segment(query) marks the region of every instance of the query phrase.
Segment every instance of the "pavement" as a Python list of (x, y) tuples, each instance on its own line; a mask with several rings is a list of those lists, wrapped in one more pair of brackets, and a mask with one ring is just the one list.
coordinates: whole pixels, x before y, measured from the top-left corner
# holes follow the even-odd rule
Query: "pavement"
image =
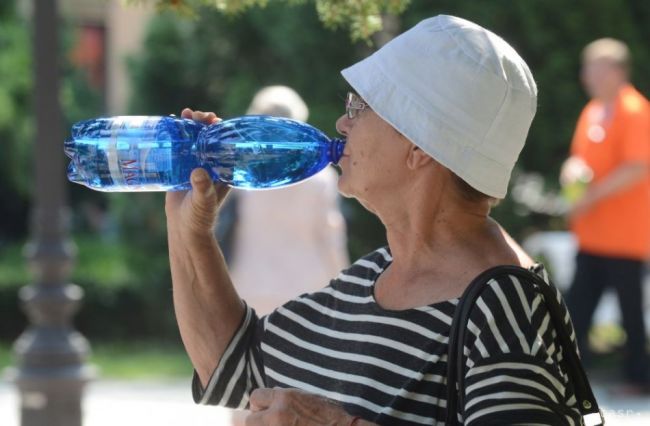
[[(191, 398), (189, 381), (110, 381), (100, 380), (88, 385), (84, 402), (84, 426), (145, 426), (149, 425), (162, 426), (230, 426), (231, 411), (218, 407), (195, 406)], [(650, 396), (641, 398), (613, 398), (608, 392), (608, 383), (592, 383), (599, 403), (604, 413), (608, 426), (650, 426)], [(5, 381), (0, 381), (0, 426), (18, 426), (18, 396), (13, 385)]]
[(650, 395), (642, 397), (613, 397), (610, 392), (613, 383), (600, 382), (590, 379), (595, 396), (604, 415), (607, 426), (646, 426), (650, 425)]
[[(230, 410), (218, 407), (196, 405), (192, 400), (189, 381), (111, 381), (101, 380), (89, 384), (86, 391), (83, 406), (84, 426), (145, 426), (149, 425), (162, 426), (230, 426)], [(19, 399), (13, 384), (0, 380), (0, 426), (19, 426)]]

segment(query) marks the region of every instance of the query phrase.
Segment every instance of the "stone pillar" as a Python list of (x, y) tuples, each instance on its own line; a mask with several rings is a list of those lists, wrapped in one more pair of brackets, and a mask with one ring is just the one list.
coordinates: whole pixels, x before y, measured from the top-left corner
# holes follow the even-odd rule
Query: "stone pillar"
[(36, 142), (34, 146), (35, 176), (31, 237), (25, 251), (34, 282), (20, 290), (20, 299), (30, 321), (28, 328), (13, 345), (18, 364), (11, 374), (20, 394), (21, 426), (80, 426), (82, 422), (81, 402), (84, 386), (93, 376), (92, 368), (85, 363), (90, 348), (84, 337), (72, 328), (71, 318), (76, 311), (83, 295), (81, 288), (68, 282), (75, 256), (75, 247), (69, 236), (69, 213), (66, 206), (66, 187), (61, 108), (59, 103), (58, 30), (57, 0), (34, 0), (33, 6), (35, 94)]

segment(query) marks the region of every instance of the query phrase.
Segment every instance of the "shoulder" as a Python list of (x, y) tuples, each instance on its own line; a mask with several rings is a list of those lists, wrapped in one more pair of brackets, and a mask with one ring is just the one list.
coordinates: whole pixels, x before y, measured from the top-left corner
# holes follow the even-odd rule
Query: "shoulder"
[(516, 258), (516, 264), (517, 264), (525, 268), (532, 268), (535, 264), (534, 260), (529, 256), (526, 252), (509, 234), (501, 225), (497, 223), (499, 230), (509, 249), (514, 257), (513, 262)]
[[(490, 281), (478, 300), (470, 318), (465, 344), (469, 350), (466, 361), (465, 387), (466, 393), (465, 408), (466, 424), (512, 424), (514, 419), (527, 419), (538, 418), (541, 424), (558, 424), (564, 419), (579, 419), (580, 415), (575, 407), (576, 403), (566, 367), (562, 362), (566, 355), (565, 350), (577, 351), (574, 334), (563, 302), (562, 307), (565, 324), (557, 323), (558, 326), (566, 327), (573, 341), (573, 347), (565, 348), (557, 338), (556, 323), (552, 319), (543, 296), (537, 291), (537, 284), (550, 286), (557, 298), (559, 294), (546, 277), (543, 283), (535, 279), (527, 279), (512, 275), (504, 275)], [(545, 278), (545, 272), (538, 267), (535, 271)], [(521, 405), (521, 398), (526, 398), (526, 406)]]
[[(470, 327), (475, 339), (472, 345), (481, 342), (486, 350), (481, 352), (481, 357), (491, 356), (497, 353), (511, 353), (516, 352), (530, 354), (533, 346), (540, 335), (544, 334), (545, 329), (548, 325), (548, 311), (541, 295), (536, 286), (536, 281), (529, 277), (505, 273), (496, 275), (488, 281), (474, 304), (469, 317)], [(546, 274), (542, 269), (538, 269), (538, 274)], [(546, 280), (543, 285), (550, 285)]]
[(342, 271), (340, 275), (349, 275), (363, 277), (375, 276), (381, 273), (392, 261), (392, 257), (388, 248), (386, 247), (381, 247), (365, 255), (354, 262), (347, 268)]
[[(481, 293), (476, 302), (476, 308), (473, 312), (473, 317), (479, 319), (480, 316), (486, 319), (491, 316), (506, 315), (506, 319), (510, 319), (511, 314), (517, 322), (532, 321), (532, 314), (539, 306), (541, 296), (532, 277), (523, 277), (512, 274), (504, 273), (496, 275), (486, 283), (486, 286)], [(542, 268), (539, 273), (544, 273)]]
[(342, 315), (357, 313), (360, 306), (372, 302), (372, 287), (376, 279), (392, 259), (389, 252), (386, 248), (380, 248), (360, 258), (347, 268), (341, 271), (329, 284), (320, 290), (303, 294), (287, 302), (268, 316), (266, 323), (270, 323), (277, 327), (289, 329), (295, 326), (295, 321), (301, 324), (310, 321), (322, 325), (326, 324)]
[(329, 281), (328, 285), (316, 291), (304, 293), (284, 304), (283, 307), (293, 306), (297, 302), (308, 300), (317, 300), (328, 306), (335, 305), (340, 302), (334, 299), (340, 298), (345, 301), (353, 301), (359, 303), (366, 303), (368, 298), (372, 292), (372, 288), (377, 278), (392, 259), (387, 248), (380, 248), (362, 257), (353, 263), (348, 267), (340, 271), (338, 275)]
[[(468, 347), (474, 347), (471, 357), (474, 361), (501, 354), (519, 354), (536, 357), (545, 362), (551, 361), (551, 357), (558, 356), (557, 333), (555, 326), (564, 327), (574, 344), (575, 351), (575, 336), (568, 311), (559, 291), (549, 281), (545, 271), (540, 266), (533, 270), (542, 278), (542, 282), (508, 274), (501, 275), (491, 280), (481, 294), (471, 312), (468, 327), (471, 332), (467, 337)], [(550, 286), (552, 296), (558, 301), (560, 308), (560, 318), (552, 319), (548, 303), (536, 285)]]
[(578, 120), (579, 120), (578, 125), (583, 124), (587, 121), (591, 114), (593, 114), (596, 109), (599, 108), (599, 104), (595, 99), (594, 101), (593, 99), (588, 101), (582, 109), (579, 115)]
[(621, 90), (620, 99), (620, 106), (625, 113), (632, 116), (648, 116), (650, 113), (650, 104), (646, 98), (632, 86), (628, 86)]

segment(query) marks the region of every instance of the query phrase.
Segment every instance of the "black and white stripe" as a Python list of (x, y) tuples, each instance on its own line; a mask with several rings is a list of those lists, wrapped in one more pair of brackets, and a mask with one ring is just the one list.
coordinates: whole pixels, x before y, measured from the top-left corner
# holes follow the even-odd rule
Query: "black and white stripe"
[[(257, 387), (292, 387), (319, 394), (342, 403), (349, 412), (381, 425), (420, 425), (443, 424), (446, 417), (446, 381), (448, 333), (458, 299), (403, 311), (384, 310), (374, 301), (373, 284), (392, 259), (387, 249), (382, 248), (359, 260), (320, 291), (299, 297), (259, 320), (250, 307), (205, 390), (194, 376), (193, 389), (195, 402), (239, 408), (247, 407), (250, 393)], [(554, 340), (556, 335), (541, 296), (534, 292), (531, 285), (512, 277), (492, 281), (478, 300), (470, 319), (465, 347), (466, 363), (466, 390), (465, 407), (457, 415), (468, 424), (556, 424), (562, 420), (571, 424), (581, 424), (581, 420), (566, 372), (562, 370), (562, 354)], [(567, 312), (565, 317), (567, 326), (573, 329)]]

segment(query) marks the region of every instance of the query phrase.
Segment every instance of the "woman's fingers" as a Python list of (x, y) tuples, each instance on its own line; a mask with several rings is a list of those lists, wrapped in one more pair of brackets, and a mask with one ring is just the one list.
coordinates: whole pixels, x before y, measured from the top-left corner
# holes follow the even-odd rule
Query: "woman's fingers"
[(269, 388), (258, 388), (253, 391), (250, 396), (250, 407), (251, 411), (258, 411), (267, 409), (273, 401), (274, 390)]
[(206, 170), (201, 168), (197, 168), (191, 172), (191, 185), (199, 200), (203, 203), (210, 201), (211, 198), (214, 197), (214, 188), (211, 180)]
[(246, 417), (245, 422), (245, 426), (266, 426), (265, 420), (265, 416), (263, 413), (259, 412), (253, 412)]
[(195, 120), (203, 122), (209, 124), (219, 121), (218, 117), (217, 116), (214, 112), (204, 112), (198, 111), (200, 112), (195, 112), (195, 114), (198, 113), (200, 114), (200, 118), (195, 118)]
[(250, 409), (252, 413), (246, 418), (246, 424), (250, 426), (264, 425), (269, 426), (280, 426), (301, 424), (318, 425), (346, 425), (351, 423), (354, 419), (351, 415), (347, 414), (343, 408), (320, 396), (295, 389), (267, 388), (260, 388), (253, 391), (250, 396)]
[(221, 121), (214, 112), (205, 112), (196, 110), (196, 111), (189, 108), (184, 108), (181, 113), (181, 117), (194, 120), (206, 124), (212, 124), (216, 122)]

